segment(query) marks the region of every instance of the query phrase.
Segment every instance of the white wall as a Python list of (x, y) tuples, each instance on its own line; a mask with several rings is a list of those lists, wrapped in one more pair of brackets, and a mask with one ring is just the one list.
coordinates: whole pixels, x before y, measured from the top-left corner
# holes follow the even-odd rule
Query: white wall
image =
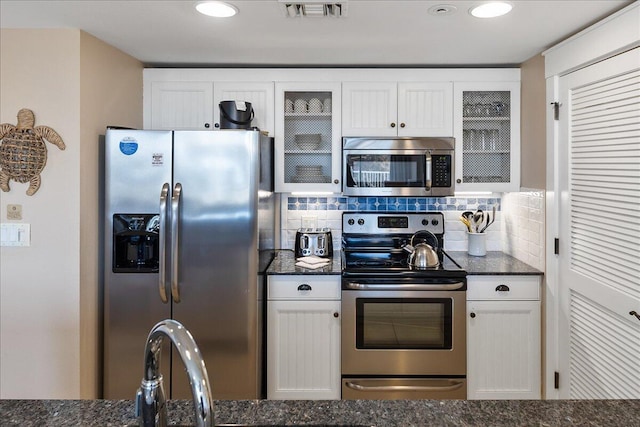
[[(94, 71), (86, 63), (83, 72), (81, 44), (87, 35), (78, 30), (12, 30), (2, 29), (0, 35), (0, 122), (15, 124), (18, 109), (28, 108), (34, 111), (37, 125), (49, 125), (60, 134), (66, 145), (64, 152), (48, 143), (48, 162), (42, 174), (42, 185), (34, 196), (25, 196), (27, 185), (10, 181), (11, 192), (0, 194), (0, 220), (7, 223), (7, 204), (20, 204), (24, 210), (22, 222), (31, 224), (31, 246), (23, 248), (0, 247), (0, 398), (97, 398), (99, 325), (97, 247), (98, 225), (96, 221), (98, 205), (97, 133), (94, 126), (89, 132), (82, 126), (82, 120), (95, 126), (109, 117), (93, 120), (83, 108), (82, 82)], [(109, 111), (126, 111), (131, 118), (129, 125), (142, 125), (142, 64), (132, 65), (115, 56), (110, 58), (130, 73), (133, 66), (139, 76), (138, 87), (122, 96), (119, 104), (108, 106)], [(87, 78), (95, 84), (100, 80), (99, 74)], [(88, 40), (87, 50), (95, 46), (95, 41)], [(102, 111), (94, 110), (91, 114), (100, 115)]]
[(504, 193), (502, 199), (503, 225), (502, 229), (503, 251), (520, 260), (540, 270), (545, 272), (545, 207), (544, 202), (545, 194), (544, 190), (529, 190), (523, 189), (523, 191), (514, 193)]

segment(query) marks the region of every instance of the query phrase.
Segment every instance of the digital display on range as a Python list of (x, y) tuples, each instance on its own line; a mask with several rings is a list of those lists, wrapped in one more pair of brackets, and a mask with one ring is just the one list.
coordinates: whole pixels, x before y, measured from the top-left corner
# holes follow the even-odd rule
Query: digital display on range
[(378, 217), (378, 228), (408, 228), (408, 217), (404, 216), (387, 216), (383, 217)]

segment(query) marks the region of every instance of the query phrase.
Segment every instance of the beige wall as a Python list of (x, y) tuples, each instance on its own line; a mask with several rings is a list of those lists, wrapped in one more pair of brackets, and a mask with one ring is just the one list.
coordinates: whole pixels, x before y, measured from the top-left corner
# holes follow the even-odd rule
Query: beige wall
[(545, 189), (546, 173), (545, 165), (546, 161), (546, 95), (544, 59), (543, 55), (537, 55), (524, 62), (521, 66), (521, 187), (527, 189)]
[(24, 30), (2, 29), (0, 35), (0, 123), (16, 124), (16, 114), (21, 107), (34, 110), (37, 125), (47, 125), (55, 129), (65, 141), (66, 151), (47, 143), (48, 163), (42, 174), (42, 188), (33, 196), (25, 196), (27, 185), (10, 181), (11, 192), (0, 194), (0, 220), (7, 223), (7, 204), (20, 204), (24, 210), (22, 222), (31, 224), (31, 246), (22, 248), (0, 247), (0, 398), (97, 398), (99, 349), (98, 198), (98, 134), (104, 131), (104, 123), (119, 120), (129, 120), (122, 125), (142, 126), (142, 64), (78, 30)]
[(98, 240), (97, 227), (102, 226), (100, 219), (99, 158), (99, 135), (103, 134), (108, 125), (142, 128), (142, 86), (142, 63), (86, 33), (80, 32), (80, 82), (81, 122), (80, 133), (82, 142), (80, 156), (80, 233), (80, 326), (80, 397), (85, 398), (94, 398), (101, 395), (101, 345), (102, 309), (101, 288), (97, 285), (102, 282), (101, 260), (102, 254), (102, 242)]

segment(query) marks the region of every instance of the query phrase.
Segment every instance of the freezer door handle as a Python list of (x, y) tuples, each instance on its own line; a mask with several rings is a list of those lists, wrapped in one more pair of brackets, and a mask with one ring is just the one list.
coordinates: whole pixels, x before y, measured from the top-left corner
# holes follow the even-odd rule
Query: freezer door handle
[(175, 184), (171, 201), (171, 266), (171, 292), (174, 302), (179, 303), (180, 299), (178, 277), (179, 279), (179, 211), (182, 185), (179, 183)]
[(160, 196), (159, 215), (159, 220), (160, 224), (159, 231), (159, 292), (162, 303), (168, 303), (166, 275), (166, 233), (167, 235), (166, 226), (167, 200), (170, 188), (169, 184), (165, 183), (162, 187)]

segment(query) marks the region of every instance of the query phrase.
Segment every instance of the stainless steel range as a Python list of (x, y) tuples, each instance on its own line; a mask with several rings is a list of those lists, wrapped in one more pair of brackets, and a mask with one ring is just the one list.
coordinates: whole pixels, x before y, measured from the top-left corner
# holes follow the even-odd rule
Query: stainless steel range
[[(466, 399), (466, 272), (444, 252), (444, 217), (442, 213), (375, 213), (343, 212), (342, 263), (342, 399)], [(420, 269), (411, 266), (405, 247), (415, 234), (414, 246), (422, 240), (437, 251), (439, 262), (437, 266)]]

